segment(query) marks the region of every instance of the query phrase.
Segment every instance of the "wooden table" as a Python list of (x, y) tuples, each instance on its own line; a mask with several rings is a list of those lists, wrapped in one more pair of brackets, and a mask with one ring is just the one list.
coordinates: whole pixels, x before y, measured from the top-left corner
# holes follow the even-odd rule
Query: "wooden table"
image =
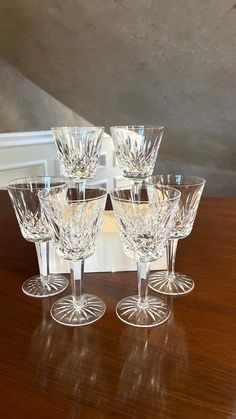
[(136, 287), (135, 273), (86, 274), (86, 290), (102, 297), (107, 304), (107, 312), (101, 320), (89, 326), (81, 328), (67, 328), (55, 323), (50, 317), (49, 310), (52, 303), (57, 297), (41, 300), (26, 297), (20, 289), (23, 281), (38, 271), (34, 246), (22, 239), (6, 190), (0, 193), (0, 320), (0, 369), (1, 419), (74, 418), (128, 418), (231, 419), (236, 417), (236, 336), (235, 332), (236, 280), (236, 199), (203, 199), (192, 235), (180, 243), (177, 258), (177, 269), (190, 274), (194, 278), (196, 286), (193, 292), (185, 296), (169, 299), (173, 314), (166, 325), (150, 329), (139, 329), (127, 326), (115, 316), (115, 303), (123, 297), (135, 293)]

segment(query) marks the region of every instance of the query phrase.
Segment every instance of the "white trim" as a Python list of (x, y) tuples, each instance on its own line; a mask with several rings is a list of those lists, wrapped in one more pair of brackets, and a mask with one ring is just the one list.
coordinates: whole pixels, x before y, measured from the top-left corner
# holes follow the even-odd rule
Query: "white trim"
[[(100, 153), (98, 165), (97, 169), (99, 169), (97, 170), (107, 168), (108, 164), (107, 165), (108, 155), (107, 151), (103, 151)], [(104, 157), (105, 163), (104, 165), (101, 165), (100, 162), (101, 157)]]
[(2, 133), (0, 135), (0, 148), (7, 148), (19, 146), (32, 145), (45, 144), (54, 143), (53, 137), (51, 131), (32, 131), (34, 132)]
[(22, 168), (27, 167), (42, 166), (44, 167), (45, 175), (46, 176), (47, 176), (48, 170), (47, 165), (47, 161), (45, 160), (35, 160), (33, 161), (23, 162), (12, 164), (4, 165), (0, 165), (0, 171), (4, 171), (12, 169)]
[[(47, 144), (54, 143), (54, 141), (51, 130), (46, 130), (44, 131), (32, 131), (24, 132), (4, 133), (0, 133), (0, 148), (4, 148), (21, 146), (30, 145)], [(104, 133), (103, 139), (107, 140), (107, 139), (111, 140), (111, 136), (106, 133)]]

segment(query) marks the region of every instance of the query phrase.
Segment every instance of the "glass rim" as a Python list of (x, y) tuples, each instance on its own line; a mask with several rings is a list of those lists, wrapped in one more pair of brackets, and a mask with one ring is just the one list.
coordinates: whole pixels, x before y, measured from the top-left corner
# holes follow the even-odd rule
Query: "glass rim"
[[(115, 198), (114, 193), (117, 191), (131, 191), (132, 189), (132, 187), (128, 188), (122, 187), (118, 188), (117, 188), (109, 192), (110, 195), (112, 199), (122, 202), (128, 202), (144, 204), (149, 202), (146, 200), (135, 200), (131, 201), (128, 199), (116, 197)], [(164, 201), (164, 200), (161, 202), (170, 202), (180, 198), (181, 194), (181, 193), (179, 190), (169, 186), (161, 185), (156, 185), (146, 184), (149, 188), (150, 186), (154, 188), (164, 189), (170, 190), (176, 192), (176, 196), (171, 198), (166, 198), (168, 199)]]
[[(76, 199), (69, 200), (70, 203), (82, 202), (86, 202), (93, 201), (100, 199), (108, 195), (108, 193), (106, 189), (99, 187), (89, 187), (84, 189), (85, 193), (86, 191), (87, 190), (98, 190), (104, 192), (102, 195), (92, 198)], [(40, 200), (45, 201), (45, 202), (49, 200), (50, 192), (50, 190), (54, 190), (57, 188), (63, 188), (68, 186), (69, 185), (69, 181), (67, 184), (55, 186), (53, 187), (45, 188), (39, 192), (38, 197), (39, 195)], [(46, 191), (48, 192), (48, 196), (46, 197), (43, 196), (43, 192)], [(76, 188), (72, 188), (70, 189), (74, 189)]]
[(61, 130), (78, 129), (101, 129), (105, 130), (105, 127), (103, 126), (59, 126), (55, 127), (51, 127), (52, 132), (54, 130)]
[[(196, 182), (192, 182), (185, 184), (164, 184), (160, 186), (169, 186), (175, 188), (175, 186), (179, 188), (188, 186), (189, 187), (200, 186), (205, 184), (206, 182), (207, 181), (203, 178), (198, 176), (192, 175), (175, 174), (171, 174), (171, 173), (169, 174), (163, 174), (150, 176), (149, 179), (156, 178), (171, 176), (175, 177), (188, 178), (195, 178), (196, 180)], [(198, 178), (198, 182), (197, 180)], [(153, 184), (152, 182), (151, 184)]]
[(145, 128), (150, 129), (157, 128), (155, 129), (165, 130), (165, 126), (156, 124), (151, 125), (153, 124), (144, 125), (146, 124), (140, 125), (136, 124), (132, 125), (131, 124), (127, 125), (118, 125), (110, 126), (110, 128), (111, 130), (116, 129), (127, 129), (132, 128), (130, 129)]
[[(45, 175), (43, 176), (33, 176), (18, 178), (12, 180), (8, 182), (7, 186), (7, 189), (11, 189), (28, 190), (29, 188), (21, 186), (19, 185), (29, 182), (29, 181), (36, 182), (41, 180), (42, 181), (48, 178), (49, 179), (53, 179), (51, 180), (61, 182), (61, 185), (68, 184), (69, 182), (68, 178), (61, 176), (55, 176)], [(40, 188), (32, 186), (32, 189), (39, 189), (41, 190), (48, 189), (48, 187), (40, 187)]]

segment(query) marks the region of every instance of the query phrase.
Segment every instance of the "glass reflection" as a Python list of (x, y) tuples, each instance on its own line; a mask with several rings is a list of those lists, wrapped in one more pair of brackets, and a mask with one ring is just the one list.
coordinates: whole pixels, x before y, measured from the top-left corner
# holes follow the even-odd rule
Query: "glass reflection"
[[(53, 302), (49, 299), (43, 301), (42, 308), (42, 320), (40, 324), (36, 329), (32, 336), (28, 359), (31, 366), (31, 371), (33, 381), (43, 390), (49, 392), (53, 390), (54, 393), (61, 394), (66, 398), (71, 399), (71, 407), (67, 417), (71, 419), (77, 417), (80, 406), (81, 400), (88, 398), (88, 391), (91, 396), (101, 382), (103, 387), (106, 381), (101, 364), (101, 340), (93, 326), (80, 328), (66, 328), (54, 322), (50, 315), (50, 308)], [(96, 404), (99, 405), (99, 400), (96, 400)]]
[(47, 388), (48, 376), (48, 367), (54, 358), (57, 348), (55, 342), (59, 339), (58, 329), (55, 325), (50, 315), (50, 309), (52, 302), (50, 298), (42, 300), (42, 320), (32, 335), (30, 346), (29, 360), (33, 365), (33, 369), (34, 379), (36, 379), (42, 389)]
[[(123, 402), (128, 403), (131, 410), (129, 413), (134, 415), (138, 414), (142, 404), (145, 406), (145, 395), (148, 395), (148, 401), (149, 411), (151, 403), (154, 412), (158, 408), (158, 418), (165, 417), (167, 405), (167, 393), (174, 389), (175, 383), (179, 380), (189, 367), (188, 356), (188, 346), (185, 331), (174, 319), (173, 306), (173, 300), (170, 301), (172, 314), (167, 323), (155, 329), (133, 329), (126, 327), (120, 341), (120, 349), (124, 363), (121, 371), (120, 378), (117, 389), (117, 398)], [(139, 407), (137, 408), (137, 400), (139, 400)]]

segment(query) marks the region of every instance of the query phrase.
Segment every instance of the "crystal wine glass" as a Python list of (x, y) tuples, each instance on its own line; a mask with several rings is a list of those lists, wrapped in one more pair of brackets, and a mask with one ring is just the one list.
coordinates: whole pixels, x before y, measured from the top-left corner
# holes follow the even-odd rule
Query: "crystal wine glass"
[(164, 253), (165, 245), (173, 225), (175, 214), (180, 196), (180, 192), (172, 188), (166, 187), (158, 187), (151, 185), (145, 185), (140, 191), (140, 198), (138, 201), (133, 193), (133, 189), (120, 189), (114, 190), (111, 194), (112, 203), (119, 229), (120, 236), (124, 251), (128, 257), (129, 256), (137, 261), (138, 287), (138, 295), (127, 297), (122, 300), (117, 304), (116, 313), (121, 320), (130, 325), (140, 327), (149, 327), (158, 325), (166, 321), (169, 316), (169, 310), (167, 305), (162, 300), (155, 296), (148, 296), (149, 268), (151, 262), (156, 260)]
[(194, 281), (188, 276), (186, 274), (175, 272), (175, 263), (178, 240), (186, 237), (191, 233), (199, 204), (204, 187), (205, 181), (203, 178), (195, 176), (175, 175), (158, 175), (150, 178), (150, 183), (152, 184), (169, 186), (181, 191), (181, 198), (180, 198), (174, 227), (170, 234), (166, 249), (167, 257), (167, 271), (158, 271), (150, 275), (150, 288), (153, 290), (163, 294), (172, 295), (179, 295), (189, 293), (194, 287)]
[(135, 125), (131, 126), (114, 126), (110, 128), (113, 140), (116, 155), (119, 165), (123, 172), (123, 177), (134, 179), (143, 179), (152, 175), (156, 161), (160, 144), (164, 131), (164, 127), (156, 125), (151, 126), (141, 125)]
[(64, 185), (64, 186), (52, 188), (39, 193), (41, 204), (46, 217), (52, 241), (58, 255), (70, 261), (71, 281), (72, 294), (64, 297), (54, 303), (51, 309), (51, 314), (54, 320), (64, 325), (71, 326), (80, 326), (92, 323), (99, 319), (105, 313), (105, 305), (103, 301), (96, 296), (83, 293), (84, 273), (84, 260), (93, 254), (95, 250), (96, 241), (101, 224), (107, 196), (107, 192), (101, 188), (85, 188), (82, 193), (75, 187)]
[(76, 179), (82, 183), (87, 179), (95, 176), (101, 150), (104, 127), (96, 127), (92, 126), (90, 127), (57, 127), (51, 128), (57, 149), (60, 163), (62, 170), (64, 176)]
[(40, 274), (30, 278), (23, 283), (22, 289), (25, 294), (34, 297), (46, 297), (55, 295), (61, 292), (68, 286), (68, 282), (65, 276), (58, 274), (49, 274), (49, 268), (48, 264), (49, 254), (49, 243), (50, 237), (41, 208), (38, 196), (39, 191), (52, 186), (65, 184), (66, 180), (62, 178), (50, 177), (46, 175), (41, 177), (21, 178), (10, 182), (7, 187), (15, 212), (22, 235), (26, 240), (35, 243), (39, 264)]

